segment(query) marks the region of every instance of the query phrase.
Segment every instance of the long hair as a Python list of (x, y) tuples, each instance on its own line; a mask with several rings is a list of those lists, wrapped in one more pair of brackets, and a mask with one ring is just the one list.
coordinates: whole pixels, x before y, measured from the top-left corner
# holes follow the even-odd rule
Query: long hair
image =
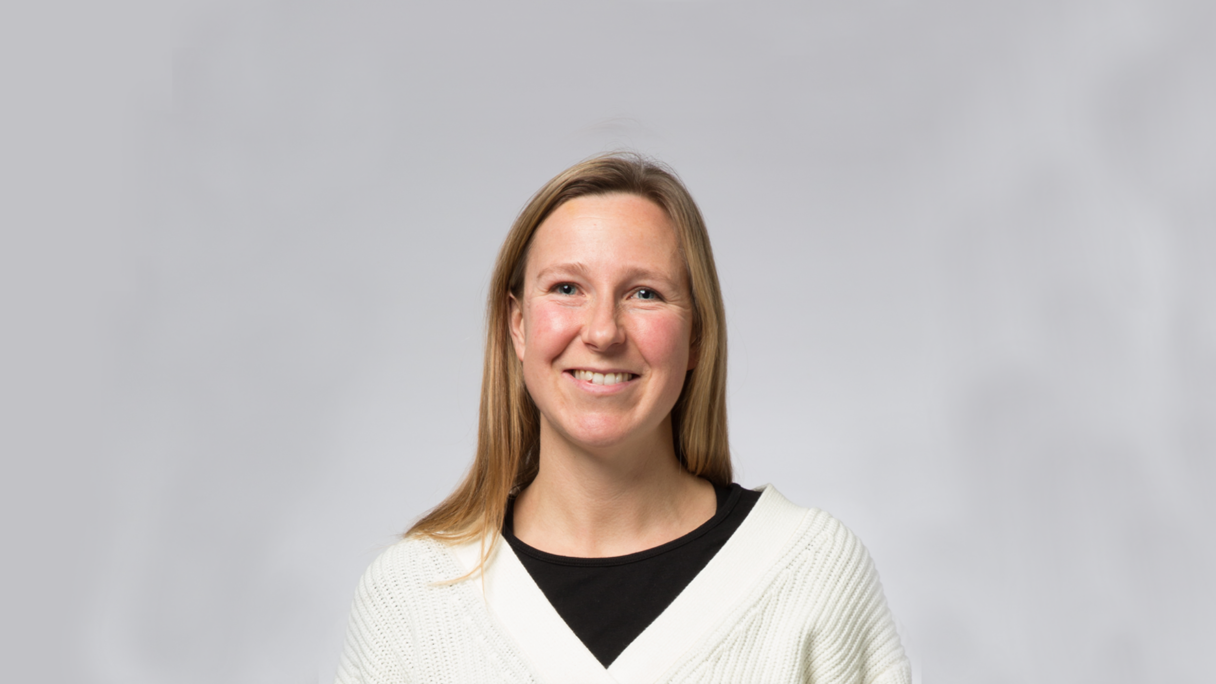
[(497, 257), (488, 295), (486, 339), (477, 446), (474, 462), (456, 490), (410, 528), (406, 535), (424, 536), (454, 544), (481, 538), (483, 565), (503, 524), (509, 497), (535, 479), (539, 466), (539, 413), (524, 384), (522, 366), (514, 352), (509, 331), (509, 295), (520, 297), (531, 239), (538, 227), (562, 204), (579, 197), (620, 193), (632, 194), (652, 201), (665, 211), (676, 230), (691, 285), (693, 305), (691, 352), (697, 360), (695, 368), (687, 372), (680, 397), (672, 409), (673, 440), (678, 458), (689, 472), (719, 485), (729, 485), (732, 475), (726, 417), (726, 342), (724, 308), (714, 260), (703, 218), (693, 199), (671, 169), (635, 154), (614, 153), (585, 160), (556, 175), (532, 197), (515, 221)]

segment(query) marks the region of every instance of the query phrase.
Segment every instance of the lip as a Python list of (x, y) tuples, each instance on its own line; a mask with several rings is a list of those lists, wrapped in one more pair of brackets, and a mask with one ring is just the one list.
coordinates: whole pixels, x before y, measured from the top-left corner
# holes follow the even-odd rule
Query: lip
[[(632, 387), (639, 378), (639, 374), (627, 370), (591, 368), (587, 367), (577, 367), (564, 370), (563, 374), (581, 390), (596, 395), (608, 395), (622, 392)], [(580, 380), (574, 376), (574, 371), (590, 371), (596, 373), (628, 373), (633, 376), (629, 380), (610, 385), (599, 385), (587, 380)]]

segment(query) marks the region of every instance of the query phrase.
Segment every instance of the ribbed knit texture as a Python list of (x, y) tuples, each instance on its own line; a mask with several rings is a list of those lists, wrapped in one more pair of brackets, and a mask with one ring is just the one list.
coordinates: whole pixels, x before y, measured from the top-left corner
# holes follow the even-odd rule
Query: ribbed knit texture
[(342, 684), (383, 684), (409, 682), (536, 682), (514, 644), (494, 627), (472, 580), (452, 585), (438, 585), (433, 582), (459, 577), (463, 572), (444, 545), (433, 540), (413, 538), (400, 541), (380, 555), (366, 571), (358, 587), (350, 617), (345, 647), (341, 658), (336, 681)]
[[(910, 670), (870, 558), (857, 538), (827, 513), (808, 510), (774, 565), (749, 587), (721, 586), (721, 600), (733, 603), (727, 619), (705, 627), (703, 635), (664, 672), (646, 673), (641, 681), (705, 683), (810, 682), (817, 684), (911, 684)], [(406, 539), (385, 551), (364, 574), (352, 608), (348, 634), (337, 677), (338, 684), (394, 684), (402, 682), (533, 682), (538, 680), (515, 641), (528, 635), (506, 635), (490, 613), (474, 579), (446, 586), (434, 582), (463, 575), (463, 568), (446, 546), (428, 539)], [(668, 635), (646, 632), (641, 638), (666, 639)]]

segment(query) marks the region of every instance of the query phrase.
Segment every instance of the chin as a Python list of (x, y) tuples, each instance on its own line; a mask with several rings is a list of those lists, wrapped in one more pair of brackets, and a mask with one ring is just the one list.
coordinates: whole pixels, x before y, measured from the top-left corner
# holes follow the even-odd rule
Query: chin
[(567, 433), (568, 439), (577, 444), (589, 449), (609, 449), (628, 442), (631, 435), (617, 431), (597, 430), (593, 431), (578, 430)]
[(562, 431), (570, 441), (589, 449), (608, 449), (626, 443), (639, 436), (640, 431), (633, 427), (624, 425), (618, 420), (585, 420), (576, 425), (562, 426)]

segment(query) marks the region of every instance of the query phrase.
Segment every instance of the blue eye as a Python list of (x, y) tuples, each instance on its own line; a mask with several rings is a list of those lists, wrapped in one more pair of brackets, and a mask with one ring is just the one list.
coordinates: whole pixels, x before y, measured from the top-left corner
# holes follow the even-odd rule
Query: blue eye
[(573, 295), (577, 293), (577, 288), (573, 285), (569, 283), (562, 283), (555, 287), (555, 291), (559, 292), (560, 294), (567, 295)]
[(644, 288), (636, 291), (636, 298), (643, 300), (658, 300), (658, 294), (653, 290)]

